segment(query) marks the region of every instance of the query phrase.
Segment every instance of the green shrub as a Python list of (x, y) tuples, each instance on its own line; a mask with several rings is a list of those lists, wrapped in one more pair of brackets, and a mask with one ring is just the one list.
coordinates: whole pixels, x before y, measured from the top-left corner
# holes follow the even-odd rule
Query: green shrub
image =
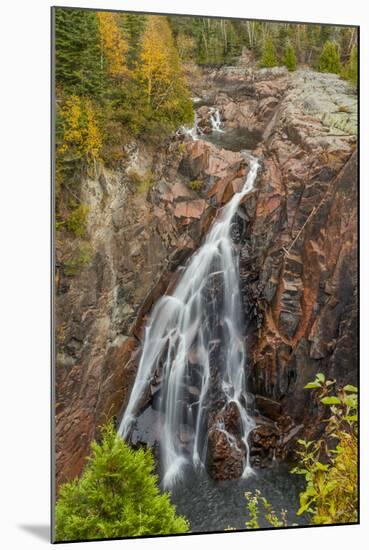
[[(330, 416), (324, 421), (325, 427), (322, 437), (315, 441), (297, 440), (300, 450), (296, 451), (299, 458), (299, 465), (293, 469), (292, 473), (305, 475), (306, 487), (300, 494), (300, 507), (296, 515), (306, 514), (310, 517), (310, 525), (357, 523), (358, 519), (358, 412), (357, 390), (356, 386), (348, 385), (333, 392), (336, 384), (334, 380), (326, 380), (324, 374), (318, 373), (314, 381), (304, 387), (308, 389), (318, 390), (317, 398), (321, 403), (329, 408)], [(278, 515), (269, 503), (257, 489), (254, 494), (250, 492), (245, 494), (247, 501), (248, 519), (244, 525), (249, 529), (260, 529), (260, 518), (273, 527), (282, 527), (287, 526), (287, 512), (283, 509)]]
[(87, 204), (81, 203), (72, 209), (69, 213), (64, 225), (68, 231), (79, 237), (83, 237), (86, 233), (89, 208)]
[(289, 71), (295, 71), (297, 66), (297, 62), (296, 55), (294, 48), (291, 42), (289, 41), (286, 46), (284, 56), (283, 62)]
[(141, 175), (136, 171), (133, 170), (128, 173), (129, 182), (133, 185), (134, 189), (137, 193), (142, 194), (146, 193), (152, 186), (154, 182), (154, 177), (151, 171), (147, 171), (145, 174)]
[(356, 88), (358, 83), (358, 50), (356, 45), (351, 51), (349, 60), (347, 64), (342, 71), (342, 77), (350, 81)]
[(203, 185), (203, 181), (201, 180), (195, 179), (197, 180), (193, 180), (188, 183), (188, 187), (193, 190), (195, 191), (199, 191), (202, 189)]
[(68, 255), (63, 264), (63, 270), (65, 275), (70, 276), (74, 276), (81, 272), (83, 268), (88, 266), (91, 262), (93, 257), (93, 250), (91, 244), (85, 241), (78, 241), (75, 243), (75, 247), (72, 253)]
[(262, 67), (271, 68), (277, 65), (277, 59), (276, 50), (274, 44), (273, 39), (269, 37), (265, 41), (262, 52), (262, 57), (260, 62), (260, 66)]
[(324, 375), (319, 372), (315, 381), (307, 384), (306, 389), (317, 389), (319, 401), (330, 408), (330, 415), (326, 422), (323, 436), (316, 441), (299, 440), (300, 450), (298, 452), (300, 465), (292, 472), (304, 475), (306, 480), (306, 488), (300, 495), (300, 508), (298, 514), (306, 513), (310, 514), (312, 525), (343, 523), (357, 523), (358, 503), (358, 469), (357, 465), (358, 453), (358, 414), (357, 387), (348, 385), (334, 392), (335, 381), (325, 379)]
[(321, 55), (319, 59), (319, 63), (318, 67), (321, 72), (325, 72), (339, 74), (341, 71), (341, 65), (339, 52), (336, 43), (331, 41), (326, 41), (323, 48)]
[(95, 441), (91, 445), (91, 455), (81, 477), (61, 486), (59, 498), (56, 507), (56, 537), (57, 541), (88, 540), (107, 538), (134, 537), (138, 536), (183, 533), (187, 532), (189, 528), (188, 522), (184, 517), (176, 515), (175, 507), (170, 503), (170, 493), (160, 494), (154, 469), (154, 460), (150, 450), (132, 450), (116, 433), (112, 423), (108, 423), (102, 430), (102, 440), (100, 444)]
[(181, 155), (185, 153), (186, 148), (184, 143), (179, 143), (178, 146), (178, 151)]
[(266, 498), (262, 496), (260, 490), (255, 490), (254, 495), (250, 492), (245, 492), (245, 497), (247, 501), (247, 507), (249, 518), (245, 523), (247, 529), (260, 529), (259, 517), (262, 515), (266, 523), (267, 523), (273, 527), (283, 527), (287, 526), (287, 514), (286, 510), (282, 510), (279, 515), (274, 511), (271, 505)]

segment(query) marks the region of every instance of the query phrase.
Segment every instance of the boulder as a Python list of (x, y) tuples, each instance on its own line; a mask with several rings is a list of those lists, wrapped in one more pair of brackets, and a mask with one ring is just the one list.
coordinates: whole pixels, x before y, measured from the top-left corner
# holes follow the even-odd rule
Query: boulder
[(207, 462), (209, 472), (212, 478), (221, 480), (230, 479), (235, 479), (241, 477), (246, 463), (246, 449), (240, 437), (241, 425), (241, 420), (239, 411), (236, 403), (232, 402), (223, 407), (210, 421), (208, 429)]

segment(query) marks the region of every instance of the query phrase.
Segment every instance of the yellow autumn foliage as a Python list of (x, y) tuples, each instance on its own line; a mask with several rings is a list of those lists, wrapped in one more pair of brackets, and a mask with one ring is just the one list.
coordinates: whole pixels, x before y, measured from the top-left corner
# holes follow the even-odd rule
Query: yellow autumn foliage
[(60, 117), (64, 124), (64, 131), (62, 141), (58, 149), (58, 153), (63, 154), (67, 153), (71, 145), (79, 151), (80, 151), (82, 147), (81, 118), (82, 114), (81, 105), (81, 101), (79, 97), (75, 95), (72, 95), (66, 99), (60, 110)]
[(90, 99), (83, 99), (75, 95), (71, 95), (65, 99), (58, 112), (58, 116), (62, 124), (63, 131), (61, 139), (57, 149), (57, 160), (67, 157), (74, 159), (85, 157), (89, 158), (98, 159), (102, 144), (102, 136), (96, 120), (96, 111)]
[(86, 120), (86, 124), (84, 146), (84, 153), (88, 154), (97, 159), (102, 146), (102, 138), (101, 133), (96, 122), (96, 114), (92, 104), (91, 100), (86, 100), (85, 106)]
[(103, 54), (107, 62), (109, 73), (114, 77), (122, 77), (127, 73), (127, 69), (125, 59), (128, 48), (128, 43), (124, 38), (117, 22), (116, 14), (108, 12), (97, 12), (101, 42), (101, 46)]
[(172, 92), (182, 84), (184, 85), (184, 80), (181, 71), (179, 56), (175, 47), (170, 27), (166, 18), (162, 16), (150, 16), (148, 20), (142, 41), (140, 75), (145, 87), (149, 105), (155, 109), (160, 107), (164, 102), (175, 99)]

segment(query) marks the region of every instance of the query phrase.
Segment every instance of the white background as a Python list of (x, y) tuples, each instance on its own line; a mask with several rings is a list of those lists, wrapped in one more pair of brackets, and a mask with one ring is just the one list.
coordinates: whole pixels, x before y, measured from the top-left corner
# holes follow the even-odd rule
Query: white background
[[(49, 403), (50, 382), (49, 293), (49, 202), (50, 192), (49, 159), (49, 43), (50, 0), (8, 0), (1, 6), (0, 131), (2, 159), (0, 173), (1, 302), (0, 315), (2, 343), (1, 350), (1, 426), (0, 545), (6, 549), (31, 549), (44, 547), (48, 544), (49, 504)], [(361, 452), (361, 526), (272, 531), (125, 541), (90, 542), (90, 548), (117, 548), (142, 549), (197, 548), (231, 546), (235, 549), (256, 546), (260, 549), (282, 547), (286, 549), (359, 549), (369, 537), (368, 490), (368, 412), (369, 364), (366, 351), (368, 299), (368, 187), (368, 134), (369, 18), (363, 1), (311, 0), (307, 1), (267, 0), (239, 3), (234, 0), (157, 0), (153, 1), (129, 0), (95, 0), (71, 2), (67, 0), (55, 4), (168, 12), (353, 24), (361, 24), (361, 82), (362, 86), (361, 125), (361, 263), (362, 267), (361, 288), (362, 346), (361, 371)]]

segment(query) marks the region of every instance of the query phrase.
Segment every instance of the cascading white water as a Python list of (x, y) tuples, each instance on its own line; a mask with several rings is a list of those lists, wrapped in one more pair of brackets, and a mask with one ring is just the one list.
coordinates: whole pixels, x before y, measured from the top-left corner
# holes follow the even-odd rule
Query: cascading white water
[(194, 123), (193, 127), (183, 126), (180, 128), (178, 133), (190, 136), (195, 141), (199, 139), (199, 136), (203, 135), (203, 131), (201, 129), (198, 124), (198, 117), (196, 112), (195, 111), (194, 119)]
[[(160, 373), (161, 383), (159, 407), (163, 417), (163, 425), (160, 431), (160, 445), (165, 487), (170, 486), (181, 473), (183, 466), (190, 461), (196, 466), (204, 463), (206, 451), (206, 404), (215, 368), (221, 379), (221, 389), (225, 404), (223, 408), (232, 403), (236, 403), (241, 421), (240, 437), (248, 451), (247, 437), (255, 422), (248, 416), (246, 405), (245, 352), (241, 300), (239, 284), (239, 256), (232, 238), (234, 218), (241, 201), (253, 188), (259, 165), (257, 159), (251, 157), (249, 170), (244, 186), (224, 207), (215, 221), (205, 241), (189, 262), (172, 294), (163, 296), (156, 304), (145, 330), (142, 353), (135, 382), (119, 430), (122, 437), (127, 439), (134, 424), (142, 398), (156, 372)], [(184, 450), (182, 435), (184, 429), (190, 445)], [(249, 471), (248, 452), (246, 452), (244, 475)], [(223, 366), (216, 365), (219, 354), (223, 357)], [(235, 439), (232, 434), (228, 434), (230, 439)]]
[(212, 131), (216, 132), (220, 132), (223, 133), (224, 131), (221, 127), (221, 123), (222, 125), (219, 109), (214, 107), (211, 107), (209, 111), (210, 119), (212, 127)]
[[(183, 126), (178, 130), (177, 134), (187, 135), (191, 137), (195, 141), (199, 139), (204, 133), (201, 129), (198, 123), (198, 117), (195, 111), (194, 124), (192, 127), (187, 126)], [(209, 107), (209, 117), (211, 125), (212, 132), (224, 133), (224, 130), (222, 128), (222, 123), (220, 115), (219, 109), (215, 107)]]

